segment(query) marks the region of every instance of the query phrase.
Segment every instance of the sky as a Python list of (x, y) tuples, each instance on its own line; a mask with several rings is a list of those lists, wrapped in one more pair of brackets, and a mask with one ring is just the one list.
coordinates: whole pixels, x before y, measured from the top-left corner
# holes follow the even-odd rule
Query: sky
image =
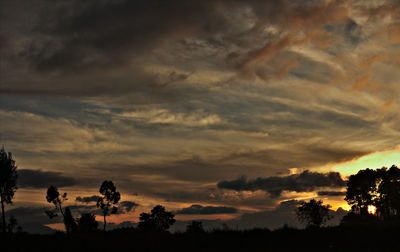
[(190, 219), (205, 219), (211, 225), (219, 225), (224, 222), (237, 227), (249, 228), (259, 225), (271, 228), (287, 223), (294, 225), (293, 210), (299, 201), (317, 198), (331, 205), (332, 212), (339, 215), (348, 207), (343, 199), (347, 177), (361, 169), (400, 165), (400, 2), (396, 0), (247, 0), (172, 0), (168, 1), (154, 0), (88, 0), (36, 0), (5, 0), (0, 2), (0, 143), (15, 156), (19, 172), (19, 188), (15, 195), (14, 204), (6, 206), (28, 230), (41, 231), (56, 228), (62, 220), (50, 220), (42, 213), (51, 206), (45, 200), (46, 187), (53, 185), (69, 195), (68, 204), (75, 216), (86, 211), (95, 212), (94, 201), (103, 180), (112, 180), (122, 195), (120, 214), (109, 217), (115, 226), (137, 222), (139, 214), (160, 203), (174, 213), (182, 226)]

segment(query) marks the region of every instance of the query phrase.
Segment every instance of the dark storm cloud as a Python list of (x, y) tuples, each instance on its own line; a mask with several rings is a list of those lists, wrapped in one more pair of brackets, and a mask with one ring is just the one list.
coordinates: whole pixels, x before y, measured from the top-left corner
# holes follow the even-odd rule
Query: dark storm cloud
[(36, 28), (36, 32), (52, 36), (53, 40), (34, 41), (25, 53), (27, 59), (40, 71), (49, 71), (57, 69), (63, 71), (79, 71), (83, 69), (116, 66), (127, 63), (130, 58), (145, 53), (166, 40), (181, 38), (186, 36), (212, 33), (222, 28), (226, 22), (224, 16), (216, 7), (214, 1), (185, 1), (181, 0), (165, 1), (156, 0), (138, 1), (88, 1), (84, 3), (80, 1), (75, 1), (65, 5), (53, 4), (54, 12), (43, 16)]
[(342, 179), (340, 174), (336, 172), (323, 173), (304, 171), (303, 173), (280, 177), (274, 176), (275, 177), (259, 178), (250, 181), (244, 176), (236, 180), (230, 181), (222, 181), (217, 184), (218, 188), (225, 189), (229, 189), (239, 191), (251, 191), (262, 190), (270, 193), (272, 197), (278, 197), (284, 190), (288, 191), (303, 192), (309, 192), (321, 187), (327, 187), (340, 188), (346, 185), (345, 181)]
[[(14, 23), (24, 36), (15, 37), (10, 28), (10, 45), (20, 45), (6, 51), (16, 51), (12, 58), (17, 62), (26, 62), (35, 70), (24, 76), (24, 80), (10, 77), (0, 89), (5, 94), (86, 97), (95, 97), (104, 100), (111, 97), (115, 100), (138, 104), (161, 103), (176, 101), (184, 94), (186, 100), (189, 93), (198, 93), (199, 90), (192, 90), (184, 88), (169, 88), (170, 84), (185, 81), (187, 77), (186, 73), (171, 72), (161, 76), (146, 72), (145, 66), (153, 60), (154, 52), (158, 49), (169, 55), (176, 55), (161, 47), (171, 41), (180, 41), (193, 38), (199, 39), (207, 44), (204, 48), (214, 47), (223, 53), (221, 62), (216, 64), (214, 68), (226, 68), (223, 58), (234, 48), (239, 48), (232, 53), (240, 56), (240, 62), (234, 70), (245, 68), (265, 58), (271, 51), (275, 54), (296, 42), (289, 36), (280, 37), (281, 32), (276, 35), (258, 35), (264, 26), (274, 25), (293, 31), (299, 31), (299, 27), (315, 29), (331, 21), (335, 24), (345, 19), (346, 13), (339, 1), (331, 1), (327, 4), (313, 1), (240, 1), (236, 0), (196, 1), (173, 0), (169, 1), (154, 0), (120, 1), (90, 1), (39, 1), (34, 4), (27, 1), (23, 10), (19, 12), (18, 5), (6, 1), (5, 6), (15, 6), (6, 12), (18, 12), (17, 16), (9, 16), (7, 24)], [(183, 63), (187, 72), (193, 72), (197, 64), (191, 64), (185, 55), (194, 50), (188, 44), (178, 51), (185, 59)], [(317, 77), (308, 76), (307, 78), (327, 79), (331, 71), (325, 70)], [(129, 68), (125, 73), (119, 73), (118, 77), (104, 74), (116, 70), (120, 71), (125, 67)], [(160, 60), (156, 56), (158, 64), (174, 65), (177, 61), (173, 59), (174, 64)], [(250, 20), (247, 9), (255, 15)], [(32, 72), (38, 72), (44, 75), (37, 75)], [(254, 27), (248, 27), (254, 21)], [(301, 75), (301, 69), (296, 73)], [(60, 76), (59, 73), (69, 73)], [(55, 72), (54, 76), (48, 72)]]
[(78, 181), (74, 178), (65, 176), (58, 172), (53, 172), (37, 170), (32, 170), (22, 169), (18, 171), (19, 175), (18, 180), (18, 187), (46, 188), (52, 185), (58, 187), (65, 187), (77, 185)]
[(340, 191), (319, 191), (318, 194), (320, 196), (345, 196), (346, 194), (346, 192)]
[[(174, 0), (169, 1), (155, 0), (140, 0), (132, 1), (122, 0), (118, 1), (38, 1), (36, 5), (29, 4), (19, 19), (20, 24), (29, 21), (35, 23), (33, 29), (29, 30), (31, 42), (18, 55), (26, 58), (36, 70), (43, 72), (56, 70), (63, 72), (79, 72), (97, 68), (121, 66), (128, 63), (131, 59), (147, 53), (169, 40), (177, 40), (189, 37), (201, 37), (210, 43), (229, 49), (232, 44), (241, 47), (251, 47), (258, 43), (251, 43), (255, 35), (259, 33), (264, 25), (276, 25), (290, 31), (295, 31), (301, 28), (308, 30), (317, 29), (328, 23), (334, 24), (347, 22), (346, 10), (342, 5), (341, 1), (320, 2), (308, 1), (261, 1), (215, 0), (196, 1)], [(233, 54), (243, 55), (239, 66), (247, 66), (270, 56), (282, 50), (291, 45), (306, 42), (307, 39), (296, 40), (296, 35), (282, 36), (280, 34), (260, 40), (262, 47), (252, 49), (247, 52), (237, 51)], [(239, 19), (247, 15), (243, 12), (247, 7), (253, 11), (255, 24), (251, 29)], [(30, 28), (32, 24), (24, 24)], [(4, 5), (13, 6), (8, 2)], [(221, 37), (216, 40), (215, 36)]]
[(88, 203), (97, 202), (101, 197), (96, 195), (92, 195), (94, 196), (82, 197), (78, 197), (80, 196), (76, 197), (75, 201), (76, 200), (77, 202)]
[(219, 206), (211, 206), (193, 205), (189, 206), (191, 207), (181, 209), (181, 210), (176, 211), (176, 214), (191, 215), (200, 215), (219, 214), (228, 214), (235, 213), (239, 210), (233, 207)]

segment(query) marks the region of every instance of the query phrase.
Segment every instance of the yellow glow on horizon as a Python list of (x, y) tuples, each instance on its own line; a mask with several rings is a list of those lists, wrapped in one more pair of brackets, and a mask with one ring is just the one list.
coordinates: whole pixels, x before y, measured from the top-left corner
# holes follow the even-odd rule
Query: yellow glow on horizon
[(351, 175), (356, 173), (361, 170), (368, 168), (374, 169), (381, 168), (384, 166), (389, 168), (393, 165), (400, 166), (400, 148), (395, 148), (397, 149), (387, 151), (377, 152), (364, 156), (354, 160), (336, 165), (332, 167), (333, 170), (339, 172), (344, 175)]

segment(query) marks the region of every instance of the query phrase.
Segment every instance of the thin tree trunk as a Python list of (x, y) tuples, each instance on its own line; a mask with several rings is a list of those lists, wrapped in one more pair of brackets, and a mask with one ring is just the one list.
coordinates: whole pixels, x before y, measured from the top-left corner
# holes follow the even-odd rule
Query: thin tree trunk
[(61, 206), (61, 203), (59, 206), (59, 209), (62, 215), (64, 224), (66, 231), (67, 235), (69, 235), (69, 229), (66, 223), (65, 216)]
[(1, 200), (2, 212), (2, 221), (3, 225), (2, 226), (4, 227), (2, 227), (4, 234), (6, 231), (6, 224), (5, 215), (4, 204), (3, 200)]
[(106, 231), (106, 215), (104, 213), (104, 231)]

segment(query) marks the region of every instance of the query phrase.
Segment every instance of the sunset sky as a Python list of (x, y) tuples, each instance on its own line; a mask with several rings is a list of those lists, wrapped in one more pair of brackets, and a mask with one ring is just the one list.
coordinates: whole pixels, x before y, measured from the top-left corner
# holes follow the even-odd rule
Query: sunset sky
[(50, 223), (55, 227), (60, 220), (49, 221), (42, 210), (50, 207), (45, 198), (47, 186), (54, 185), (70, 196), (67, 202), (76, 218), (82, 212), (95, 210), (93, 198), (103, 180), (112, 180), (122, 195), (121, 214), (109, 218), (112, 223), (136, 222), (140, 213), (160, 204), (176, 214), (177, 220), (208, 219), (212, 223), (224, 221), (242, 227), (252, 227), (261, 223), (268, 228), (290, 222), (289, 216), (298, 200), (321, 199), (336, 211), (338, 207), (348, 209), (343, 195), (346, 177), (361, 169), (400, 165), (400, 4), (399, 0), (201, 0), (152, 0), (134, 1), (122, 0), (60, 1), (40, 0), (3, 0), (0, 4), (0, 143), (15, 156), (20, 176), (14, 204), (5, 206), (28, 229), (44, 231), (38, 227)]

